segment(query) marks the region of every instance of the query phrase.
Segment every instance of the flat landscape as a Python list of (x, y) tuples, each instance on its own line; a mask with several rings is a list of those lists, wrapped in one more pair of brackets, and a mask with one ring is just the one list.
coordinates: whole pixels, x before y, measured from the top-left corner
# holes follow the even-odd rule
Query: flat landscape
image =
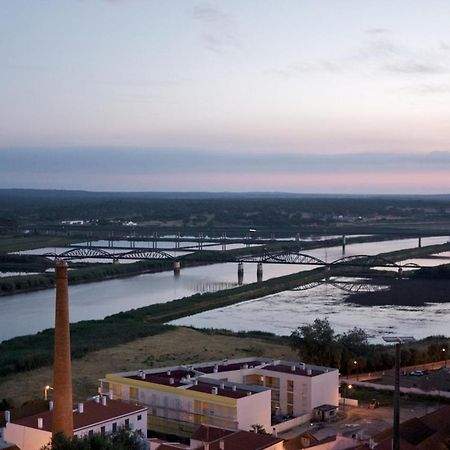
[[(90, 353), (84, 357), (73, 361), (73, 384), (75, 400), (82, 400), (97, 393), (98, 379), (109, 373), (155, 367), (155, 368), (180, 364), (230, 358), (254, 356), (263, 356), (290, 360), (298, 358), (297, 354), (286, 345), (279, 345), (255, 338), (242, 338), (231, 336), (212, 335), (203, 333), (188, 328), (180, 327), (160, 335), (138, 339), (129, 343)], [(15, 405), (19, 406), (24, 402), (32, 399), (43, 398), (45, 386), (52, 383), (52, 367), (48, 366), (34, 370), (5, 377), (0, 379), (0, 399), (12, 399)]]

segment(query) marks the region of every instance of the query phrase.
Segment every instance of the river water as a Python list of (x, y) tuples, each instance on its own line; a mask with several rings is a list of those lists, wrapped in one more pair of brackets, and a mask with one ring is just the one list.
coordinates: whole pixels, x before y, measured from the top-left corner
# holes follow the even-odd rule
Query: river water
[[(320, 287), (313, 291), (280, 293), (273, 296), (244, 303), (222, 310), (210, 311), (207, 319), (200, 315), (182, 319), (176, 323), (233, 329), (260, 329), (285, 334), (302, 323), (327, 315), (336, 327), (346, 329), (356, 325), (367, 327), (375, 334), (380, 332), (380, 326), (393, 327), (394, 308), (367, 309), (350, 307), (342, 303), (344, 294), (339, 291), (329, 296), (333, 289)], [(180, 277), (175, 277), (170, 271), (72, 286), (69, 291), (72, 322), (90, 319), (99, 319), (118, 312), (187, 296), (200, 292), (222, 289), (237, 285), (237, 264), (217, 264), (213, 265), (182, 269)], [(0, 341), (21, 335), (34, 333), (53, 326), (54, 320), (54, 289), (0, 297)], [(442, 303), (437, 310), (431, 305), (419, 310), (399, 311), (397, 320), (404, 319), (402, 323), (422, 329), (425, 335), (438, 333), (435, 323), (427, 318), (440, 317), (449, 319), (448, 309)], [(388, 241), (346, 245), (345, 256), (386, 252), (418, 246), (416, 238)], [(264, 264), (264, 279), (312, 269), (308, 266)], [(304, 251), (325, 261), (333, 261), (343, 256), (341, 246)], [(256, 282), (256, 264), (245, 264), (244, 283)], [(447, 242), (449, 237), (422, 238), (422, 246)], [(266, 313), (268, 324), (261, 318)], [(436, 264), (443, 264), (445, 260), (436, 260)], [(373, 325), (376, 316), (378, 325)]]
[(348, 293), (330, 284), (322, 284), (309, 290), (303, 291), (287, 291), (223, 308), (209, 311), (174, 321), (172, 324), (194, 326), (200, 328), (224, 328), (236, 331), (246, 331), (257, 330), (271, 332), (280, 335), (288, 335), (298, 327), (312, 322), (317, 318), (327, 318), (336, 332), (342, 333), (356, 326), (362, 328), (369, 334), (371, 342), (382, 342), (382, 336), (391, 334), (404, 335), (412, 335), (417, 338), (440, 334), (450, 336), (450, 303), (432, 303), (432, 293), (429, 303), (422, 307), (371, 306), (367, 307), (345, 302)]

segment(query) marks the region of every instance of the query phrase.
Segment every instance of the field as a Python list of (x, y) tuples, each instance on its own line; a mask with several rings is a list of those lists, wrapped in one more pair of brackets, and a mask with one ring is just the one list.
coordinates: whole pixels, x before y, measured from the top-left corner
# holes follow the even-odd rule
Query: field
[[(82, 400), (91, 395), (95, 395), (97, 391), (98, 379), (102, 377), (107, 373), (173, 365), (228, 358), (255, 356), (264, 356), (282, 359), (298, 359), (297, 354), (288, 347), (255, 338), (205, 334), (188, 328), (180, 327), (160, 335), (142, 338), (126, 344), (90, 353), (82, 358), (73, 361), (73, 383), (75, 400)], [(41, 368), (0, 378), (0, 400), (4, 398), (13, 399), (16, 406), (21, 405), (24, 401), (44, 397), (44, 387), (52, 382), (52, 369), (49, 365)]]

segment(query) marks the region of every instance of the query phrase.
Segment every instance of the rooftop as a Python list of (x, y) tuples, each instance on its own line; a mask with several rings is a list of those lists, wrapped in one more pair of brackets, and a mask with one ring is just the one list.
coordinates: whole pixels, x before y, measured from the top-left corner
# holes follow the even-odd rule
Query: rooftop
[[(272, 446), (283, 441), (283, 439), (277, 438), (270, 435), (257, 433), (246, 431), (233, 431), (202, 425), (195, 433), (192, 438), (197, 441), (205, 442), (209, 443), (209, 450), (219, 450), (222, 448), (226, 450), (261, 450)], [(222, 446), (220, 444), (222, 441)], [(200, 447), (201, 449), (205, 447)]]
[[(76, 431), (102, 422), (106, 422), (114, 419), (134, 413), (147, 410), (147, 407), (137, 406), (117, 400), (110, 400), (108, 399), (105, 406), (100, 402), (93, 400), (88, 401), (84, 403), (84, 412), (79, 412), (77, 408), (73, 413), (74, 427), (74, 431)], [(48, 410), (34, 415), (11, 421), (12, 423), (32, 428), (38, 429), (38, 418), (43, 418), (43, 425), (42, 429), (51, 433), (52, 427), (53, 411)]]
[[(129, 372), (115, 374), (129, 379), (154, 383), (163, 385), (186, 388), (188, 384), (193, 383), (197, 379), (199, 384), (208, 374), (212, 379), (216, 373), (222, 374), (227, 372), (240, 371), (250, 371), (254, 370), (257, 374), (261, 374), (265, 371), (284, 373), (308, 377), (315, 377), (330, 372), (338, 371), (336, 369), (311, 365), (296, 362), (253, 357), (230, 360), (215, 361), (186, 366), (179, 366)], [(198, 387), (196, 386), (192, 390), (200, 390), (205, 392), (210, 386)], [(249, 386), (239, 387), (246, 392), (249, 390)], [(237, 397), (234, 393), (229, 396)], [(244, 372), (246, 375), (250, 372)]]

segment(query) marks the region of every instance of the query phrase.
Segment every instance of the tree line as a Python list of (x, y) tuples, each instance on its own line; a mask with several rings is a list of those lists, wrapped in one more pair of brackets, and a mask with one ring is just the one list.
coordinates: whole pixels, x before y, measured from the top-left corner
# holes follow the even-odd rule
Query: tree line
[[(339, 368), (342, 375), (366, 371), (367, 372), (388, 369), (394, 367), (395, 357), (392, 346), (369, 344), (367, 333), (362, 329), (356, 327), (342, 334), (337, 334), (330, 325), (329, 320), (325, 319), (317, 319), (311, 324), (300, 326), (290, 334), (290, 346), (298, 352), (300, 358), (310, 364)], [(401, 364), (407, 366), (440, 360), (448, 351), (448, 338), (441, 336), (427, 338), (421, 341), (408, 345), (404, 345), (401, 351)]]

